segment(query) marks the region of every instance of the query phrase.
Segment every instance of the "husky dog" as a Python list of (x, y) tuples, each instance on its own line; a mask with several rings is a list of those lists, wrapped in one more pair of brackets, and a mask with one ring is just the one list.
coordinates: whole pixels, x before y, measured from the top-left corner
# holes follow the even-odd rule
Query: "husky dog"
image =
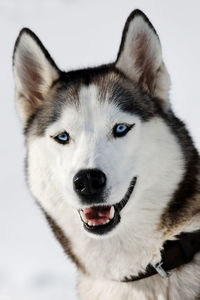
[(158, 35), (147, 17), (140, 10), (134, 10), (127, 19), (116, 61), (110, 64), (97, 67), (67, 72), (60, 71), (52, 58), (34, 33), (28, 29), (22, 29), (16, 42), (13, 58), (13, 65), (16, 84), (16, 101), (18, 111), (23, 123), (27, 149), (26, 171), (28, 184), (33, 195), (43, 211), (52, 229), (65, 251), (78, 267), (78, 297), (83, 300), (142, 300), (146, 299), (195, 300), (200, 296), (200, 201), (199, 156), (185, 125), (173, 114), (169, 99), (170, 78), (162, 58), (161, 47)]

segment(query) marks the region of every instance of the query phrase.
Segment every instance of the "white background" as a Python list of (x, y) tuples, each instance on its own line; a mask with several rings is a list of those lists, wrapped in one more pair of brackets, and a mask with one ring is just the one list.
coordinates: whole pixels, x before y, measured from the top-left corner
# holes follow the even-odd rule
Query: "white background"
[(23, 169), (23, 162), (25, 154), (21, 125), (16, 115), (14, 103), (14, 84), (12, 76), (12, 54), (14, 43), (20, 29), (25, 26), (30, 28), (38, 35), (52, 55), (60, 68), (66, 70), (109, 62), (115, 59), (119, 46), (122, 30), (126, 19), (131, 11), (135, 8), (140, 8), (146, 13), (159, 33), (163, 48), (163, 55), (172, 78), (171, 99), (175, 111), (181, 118), (185, 120), (191, 131), (197, 145), (200, 149), (199, 118), (200, 100), (200, 0), (170, 0), (166, 1), (152, 0), (123, 1), (111, 0), (103, 0), (99, 1), (89, 0), (0, 0), (0, 143), (0, 268), (0, 300), (53, 300), (76, 299), (75, 288), (76, 269), (64, 255), (62, 250), (54, 238), (39, 209), (30, 195), (26, 186)]

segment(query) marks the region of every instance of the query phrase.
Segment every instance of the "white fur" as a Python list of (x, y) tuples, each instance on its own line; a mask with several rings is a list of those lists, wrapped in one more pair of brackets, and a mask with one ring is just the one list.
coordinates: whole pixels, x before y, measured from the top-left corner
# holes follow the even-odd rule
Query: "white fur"
[(167, 279), (163, 279), (158, 275), (153, 276), (149, 278), (135, 282), (129, 283), (121, 283), (102, 279), (100, 280), (96, 280), (88, 276), (80, 274), (78, 286), (80, 298), (82, 300), (86, 300), (90, 299), (101, 300), (101, 299), (108, 300), (112, 299), (119, 300), (165, 300), (196, 300), (200, 298), (196, 298), (199, 292), (199, 286), (200, 270), (199, 266), (200, 262), (200, 255), (196, 255), (195, 259), (193, 264), (188, 265), (178, 271), (174, 271), (172, 275)]
[[(189, 266), (184, 267), (183, 271), (176, 272), (170, 280), (170, 290), (167, 280), (162, 280), (157, 276), (132, 284), (112, 282), (120, 280), (125, 276), (135, 275), (144, 270), (149, 263), (160, 261), (160, 252), (164, 239), (164, 233), (157, 230), (161, 215), (183, 175), (184, 162), (181, 150), (177, 140), (163, 120), (158, 117), (143, 123), (138, 116), (124, 113), (111, 103), (98, 101), (98, 90), (93, 84), (88, 87), (82, 87), (79, 94), (80, 106), (78, 110), (73, 105), (66, 108), (58, 121), (49, 126), (44, 137), (30, 137), (28, 141), (29, 183), (32, 192), (41, 205), (62, 229), (71, 242), (73, 250), (87, 270), (88, 275), (79, 274), (79, 290), (82, 300), (113, 299), (157, 299), (162, 300), (167, 298), (167, 288), (170, 295), (170, 300), (181, 300), (192, 299), (197, 289), (195, 282), (200, 273), (199, 267), (195, 266), (196, 271), (194, 275), (187, 277), (193, 267)], [(121, 212), (121, 222), (111, 233), (99, 238), (85, 231), (76, 209), (83, 207), (73, 189), (72, 178), (81, 168), (99, 168), (106, 174), (109, 191), (107, 203), (112, 204), (119, 202), (126, 192), (131, 180), (134, 176), (138, 177), (136, 186), (127, 204)], [(111, 134), (114, 124), (123, 122), (136, 124), (124, 138), (114, 139)], [(65, 129), (71, 136), (71, 143), (64, 146), (55, 142), (51, 137)], [(179, 288), (185, 282), (180, 294)], [(194, 289), (188, 291), (189, 287), (194, 285)]]

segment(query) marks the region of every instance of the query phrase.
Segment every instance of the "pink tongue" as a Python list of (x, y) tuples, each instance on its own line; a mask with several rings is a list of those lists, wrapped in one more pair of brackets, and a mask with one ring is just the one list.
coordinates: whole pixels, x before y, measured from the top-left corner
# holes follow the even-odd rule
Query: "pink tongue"
[(84, 214), (88, 221), (90, 221), (94, 224), (98, 224), (97, 225), (105, 223), (108, 219), (109, 221), (110, 211), (111, 207), (109, 206), (100, 206), (96, 207), (93, 207), (87, 208), (83, 210)]

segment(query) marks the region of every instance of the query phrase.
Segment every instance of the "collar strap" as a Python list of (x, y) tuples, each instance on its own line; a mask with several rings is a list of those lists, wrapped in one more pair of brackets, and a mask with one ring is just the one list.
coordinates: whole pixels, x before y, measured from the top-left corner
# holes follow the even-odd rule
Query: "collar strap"
[(192, 261), (196, 253), (200, 252), (200, 230), (188, 233), (182, 233), (177, 236), (177, 240), (171, 241), (169, 240), (164, 243), (162, 252), (161, 253), (161, 258), (162, 256), (161, 262), (155, 265), (149, 264), (146, 269), (146, 273), (141, 273), (137, 276), (129, 276), (124, 278), (121, 282), (128, 282), (135, 281), (149, 277), (158, 274), (162, 277), (165, 278), (170, 276), (173, 269), (175, 269)]

